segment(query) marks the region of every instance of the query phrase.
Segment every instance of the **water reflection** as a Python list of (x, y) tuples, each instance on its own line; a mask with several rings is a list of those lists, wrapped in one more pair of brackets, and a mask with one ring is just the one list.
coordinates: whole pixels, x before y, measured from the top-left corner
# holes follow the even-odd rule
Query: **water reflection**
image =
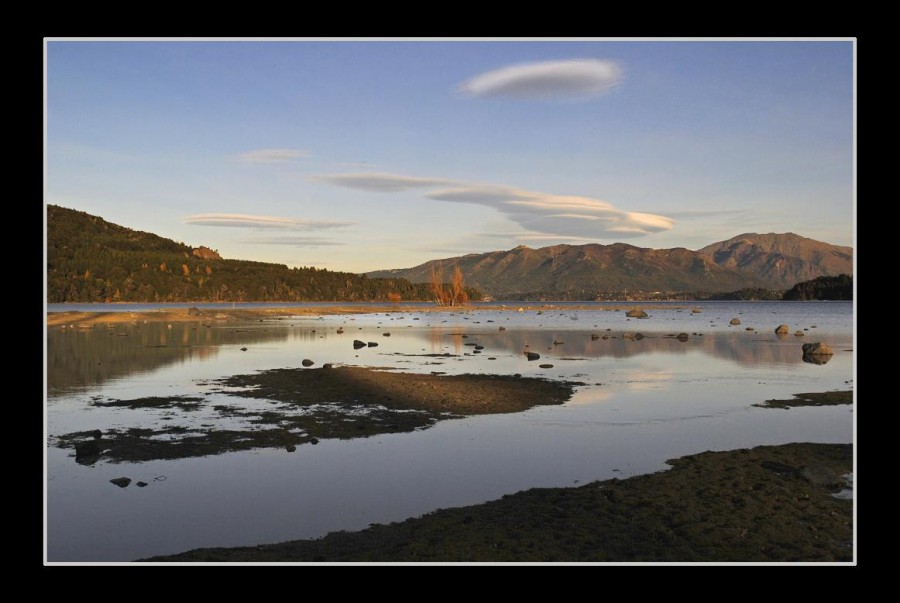
[(246, 344), (287, 339), (288, 331), (282, 328), (236, 328), (204, 325), (199, 322), (98, 325), (82, 328), (50, 327), (47, 334), (47, 386), (49, 396), (57, 396), (74, 389), (101, 385), (110, 379), (152, 371), (161, 367), (191, 359), (210, 359), (218, 355), (218, 346), (237, 343)]

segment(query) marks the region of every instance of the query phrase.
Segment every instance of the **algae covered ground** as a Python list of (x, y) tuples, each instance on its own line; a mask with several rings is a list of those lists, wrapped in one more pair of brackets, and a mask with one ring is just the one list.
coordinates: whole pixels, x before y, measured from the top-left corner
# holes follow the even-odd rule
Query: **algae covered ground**
[(198, 549), (175, 555), (155, 557), (143, 561), (170, 562), (698, 562), (849, 562), (853, 560), (853, 502), (837, 494), (845, 490), (852, 470), (852, 444), (796, 443), (720, 452), (706, 452), (670, 461), (671, 470), (624, 479), (595, 482), (576, 488), (531, 489), (476, 506), (441, 510), (399, 523), (372, 526), (359, 532), (336, 532), (316, 540), (301, 540), (249, 547)]

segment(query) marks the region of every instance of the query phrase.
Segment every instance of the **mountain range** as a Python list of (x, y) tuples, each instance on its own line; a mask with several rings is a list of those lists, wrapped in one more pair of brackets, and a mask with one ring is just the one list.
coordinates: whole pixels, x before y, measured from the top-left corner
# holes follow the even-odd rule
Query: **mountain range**
[(790, 233), (770, 234), (745, 233), (694, 251), (683, 248), (661, 249), (642, 248), (622, 243), (551, 246), (537, 249), (522, 246), (506, 251), (497, 251), (430, 261), (411, 268), (373, 271), (366, 276), (404, 278), (412, 282), (429, 282), (433, 268), (446, 274), (458, 265), (462, 271), (468, 284), (498, 299), (568, 299), (572, 300), (617, 299), (630, 296), (663, 296), (685, 292), (705, 294), (725, 292), (751, 288), (781, 290), (787, 289), (799, 282), (822, 276), (853, 275), (853, 250), (849, 247), (832, 245)]

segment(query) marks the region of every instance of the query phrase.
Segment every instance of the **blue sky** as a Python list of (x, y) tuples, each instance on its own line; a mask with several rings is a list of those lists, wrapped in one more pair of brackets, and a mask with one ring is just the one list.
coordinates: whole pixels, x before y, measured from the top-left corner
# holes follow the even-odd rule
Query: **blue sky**
[(854, 245), (854, 48), (850, 40), (643, 40), (402, 41), (342, 40), (50, 40), (46, 41), (46, 161), (44, 202), (81, 210), (128, 227), (219, 250), (223, 257), (355, 271), (409, 267), (431, 259), (516, 247), (620, 241), (643, 247), (695, 249), (746, 232), (790, 232), (840, 245)]

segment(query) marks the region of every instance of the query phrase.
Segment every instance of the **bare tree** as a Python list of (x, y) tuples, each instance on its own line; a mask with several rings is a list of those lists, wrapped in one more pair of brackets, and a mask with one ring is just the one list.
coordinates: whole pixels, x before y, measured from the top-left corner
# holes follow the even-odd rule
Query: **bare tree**
[(464, 281), (462, 272), (458, 265), (456, 265), (453, 274), (450, 286), (450, 305), (452, 306), (464, 304), (467, 300), (467, 296), (464, 289), (465, 289)]

